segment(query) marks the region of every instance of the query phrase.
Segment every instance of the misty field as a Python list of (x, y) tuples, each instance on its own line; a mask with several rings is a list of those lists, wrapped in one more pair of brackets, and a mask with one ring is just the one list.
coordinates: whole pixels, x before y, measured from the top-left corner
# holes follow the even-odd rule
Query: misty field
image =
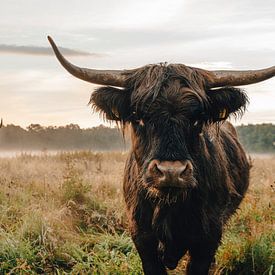
[[(78, 152), (74, 153), (61, 153), (54, 156), (47, 155), (35, 156), (24, 154), (11, 158), (0, 158), (0, 274), (35, 274), (39, 273), (48, 274), (142, 274), (141, 263), (127, 231), (127, 222), (122, 194), (122, 179), (126, 153), (106, 153)], [(216, 258), (216, 264), (213, 270), (214, 274), (273, 274), (275, 267), (274, 253), (273, 249), (275, 237), (272, 218), (272, 198), (275, 186), (275, 157), (271, 158), (257, 158), (253, 160), (253, 167), (251, 173), (251, 185), (246, 197), (237, 213), (231, 220), (226, 229), (222, 245), (219, 249)], [(186, 258), (184, 258), (177, 269), (169, 274), (181, 274), (185, 266)]]

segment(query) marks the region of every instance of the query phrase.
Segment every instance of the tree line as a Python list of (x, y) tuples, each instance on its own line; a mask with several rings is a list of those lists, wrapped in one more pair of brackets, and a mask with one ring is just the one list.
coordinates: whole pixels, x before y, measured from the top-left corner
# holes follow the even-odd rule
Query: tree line
[[(25, 129), (19, 126), (11, 124), (0, 128), (0, 150), (84, 150), (97, 150), (101, 151), (120, 150), (126, 150), (129, 146), (128, 138), (124, 138), (120, 130), (116, 128), (107, 127), (102, 125), (95, 127), (86, 129), (82, 129), (76, 124), (71, 124), (59, 127), (55, 126), (44, 127), (39, 124), (31, 124)], [(275, 125), (271, 124), (258, 124), (254, 125), (242, 125), (236, 127), (242, 144), (243, 144), (247, 151), (252, 152), (275, 153)]]
[(250, 152), (261, 153), (261, 152), (266, 153), (275, 153), (275, 125), (273, 124), (258, 124), (254, 125), (250, 124), (248, 125), (243, 125), (236, 127), (238, 132), (239, 137), (246, 150)]
[(31, 124), (25, 129), (21, 127), (10, 124), (11, 125), (3, 126), (0, 130), (0, 149), (11, 150), (98, 150), (102, 151), (119, 150), (125, 150), (127, 146), (127, 142), (123, 139), (120, 131), (115, 128), (106, 127), (102, 125), (95, 127), (86, 129), (82, 129), (76, 124), (71, 124), (59, 127), (55, 126), (44, 127), (39, 124)]

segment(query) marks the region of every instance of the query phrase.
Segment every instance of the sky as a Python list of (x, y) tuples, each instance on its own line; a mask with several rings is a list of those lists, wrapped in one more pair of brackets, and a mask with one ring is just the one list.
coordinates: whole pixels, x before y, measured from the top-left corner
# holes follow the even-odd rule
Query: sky
[[(275, 0), (160, 0), (80, 0), (24, 0), (0, 0), (0, 115), (6, 125), (11, 123), (25, 127), (32, 123), (38, 123), (45, 126), (75, 123), (85, 128), (92, 127), (104, 122), (87, 104), (96, 85), (84, 82), (71, 76), (62, 68), (53, 55), (46, 37), (51, 35), (66, 57), (78, 66), (102, 69), (128, 69), (142, 66), (146, 64), (163, 62), (178, 63), (209, 69), (259, 69), (275, 65)], [(236, 124), (261, 123), (275, 123), (275, 78), (245, 87), (250, 100), (248, 110), (241, 120), (232, 121)]]

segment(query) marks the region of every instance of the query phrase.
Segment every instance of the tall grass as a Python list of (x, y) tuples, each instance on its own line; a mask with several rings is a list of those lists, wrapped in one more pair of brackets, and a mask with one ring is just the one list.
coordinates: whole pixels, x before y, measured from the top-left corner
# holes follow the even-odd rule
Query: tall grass
[(221, 274), (274, 274), (275, 262), (274, 246), (275, 242), (274, 219), (274, 210), (273, 205), (274, 201), (275, 165), (275, 158), (271, 159), (258, 159), (254, 160), (253, 167), (251, 174), (251, 185), (247, 195), (242, 203), (240, 210), (233, 217), (230, 222), (223, 238), (223, 244), (218, 251), (217, 260), (217, 268)]
[[(54, 156), (44, 155), (40, 156), (22, 155), (15, 158), (0, 158), (0, 274), (138, 274), (142, 274), (141, 263), (127, 231), (127, 225), (122, 194), (122, 180), (124, 163), (126, 157), (125, 153), (105, 153), (78, 152), (74, 153), (64, 153)], [(216, 266), (212, 271), (216, 274), (272, 274), (274, 270), (274, 255), (272, 251), (275, 236), (272, 230), (272, 195), (275, 177), (275, 158), (271, 159), (255, 159), (252, 171), (250, 189), (241, 207), (228, 225), (220, 248), (216, 258)], [(176, 270), (170, 274), (179, 274), (184, 268), (186, 261), (186, 257)]]

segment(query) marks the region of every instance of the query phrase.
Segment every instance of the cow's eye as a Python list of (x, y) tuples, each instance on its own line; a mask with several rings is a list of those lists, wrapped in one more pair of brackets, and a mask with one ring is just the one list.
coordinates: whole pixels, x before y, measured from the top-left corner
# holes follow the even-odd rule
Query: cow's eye
[(202, 129), (202, 125), (201, 121), (197, 120), (194, 120), (191, 125), (192, 130), (193, 128), (194, 134), (199, 133), (201, 133)]
[(144, 127), (145, 125), (144, 120), (143, 119), (139, 119), (135, 118), (136, 119), (132, 119), (131, 122), (135, 125), (140, 127)]
[(145, 125), (144, 120), (139, 117), (135, 111), (133, 112), (132, 113), (132, 119), (131, 119), (133, 123), (142, 127)]
[(141, 118), (139, 121), (138, 119), (138, 124), (143, 127), (145, 125), (143, 120)]
[(141, 119), (136, 119), (132, 122), (135, 124), (141, 127), (144, 127), (145, 124), (143, 120)]

